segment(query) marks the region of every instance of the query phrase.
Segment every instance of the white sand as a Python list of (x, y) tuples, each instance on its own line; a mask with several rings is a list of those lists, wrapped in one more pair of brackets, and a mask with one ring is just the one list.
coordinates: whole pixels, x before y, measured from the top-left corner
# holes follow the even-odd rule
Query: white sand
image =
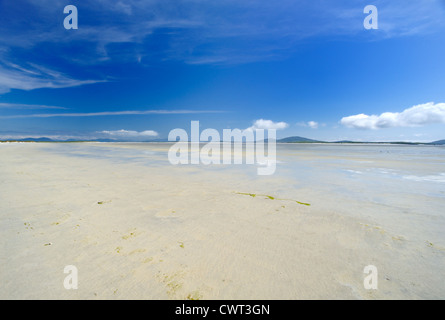
[[(253, 184), (230, 170), (214, 171), (188, 166), (145, 166), (140, 162), (118, 162), (90, 157), (74, 157), (55, 152), (62, 144), (0, 144), (0, 299), (296, 299), (404, 299), (445, 298), (443, 267), (445, 263), (444, 248), (409, 240), (409, 235), (393, 234), (374, 222), (348, 216), (334, 210), (320, 209), (316, 204), (320, 199), (308, 199), (297, 194), (295, 200), (310, 202), (312, 206), (305, 206), (289, 200), (272, 200), (262, 196), (253, 197), (235, 192), (262, 193), (269, 185), (269, 194), (280, 199), (280, 194), (272, 192), (282, 182), (271, 178), (263, 184)], [(63, 271), (66, 265), (75, 265), (80, 273), (78, 290), (66, 290), (62, 284), (66, 275)], [(378, 290), (364, 290), (364, 267), (371, 264), (378, 267)], [(108, 144), (98, 144), (98, 148), (108, 149)]]

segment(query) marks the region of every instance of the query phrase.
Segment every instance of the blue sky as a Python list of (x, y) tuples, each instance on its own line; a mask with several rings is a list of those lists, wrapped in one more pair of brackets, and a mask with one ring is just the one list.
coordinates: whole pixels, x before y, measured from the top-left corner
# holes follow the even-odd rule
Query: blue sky
[[(372, 1), (350, 0), (211, 1), (197, 0), (129, 0), (125, 1), (99, 0), (0, 0), (0, 138), (39, 137), (92, 139), (101, 138), (140, 140), (165, 138), (174, 127), (189, 130), (191, 120), (199, 120), (203, 129), (248, 128), (253, 126), (278, 129), (277, 137), (298, 135), (321, 140), (414, 141), (433, 141), (445, 138), (445, 0), (410, 0)], [(365, 5), (374, 4), (378, 10), (378, 30), (366, 30), (363, 25)], [(66, 30), (63, 25), (65, 5), (77, 6), (79, 23), (77, 30)]]

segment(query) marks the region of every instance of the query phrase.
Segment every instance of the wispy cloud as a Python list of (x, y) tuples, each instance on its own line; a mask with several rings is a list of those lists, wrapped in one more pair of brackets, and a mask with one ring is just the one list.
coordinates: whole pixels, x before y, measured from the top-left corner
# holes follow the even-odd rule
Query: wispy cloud
[(225, 111), (213, 110), (141, 110), (139, 111), (135, 110), (133, 111), (107, 111), (101, 112), (79, 113), (61, 113), (39, 114), (32, 114), (16, 115), (0, 116), (0, 119), (35, 118), (41, 118), (64, 117), (87, 117), (110, 116), (135, 115), (140, 115), (163, 114), (167, 115), (172, 114), (195, 114), (218, 113), (222, 113)]
[(61, 73), (44, 67), (40, 67), (36, 65), (32, 65), (32, 68), (27, 68), (10, 63), (4, 63), (0, 63), (0, 94), (8, 92), (12, 89), (30, 90), (44, 88), (61, 88), (72, 87), (100, 82), (104, 82), (104, 80), (77, 80)]
[(8, 103), (0, 103), (0, 108), (17, 109), (64, 109), (66, 110), (68, 108), (57, 106), (40, 105), (28, 104)]
[[(82, 79), (70, 72), (66, 74), (49, 62), (51, 56), (69, 66), (66, 70), (72, 70), (73, 65), (99, 66), (105, 63), (133, 62), (145, 65), (165, 60), (181, 61), (188, 64), (241, 64), (255, 61), (274, 60), (287, 57), (297, 50), (301, 41), (309, 38), (341, 36), (347, 39), (363, 32), (363, 9), (369, 0), (357, 0), (352, 4), (350, 0), (337, 0), (334, 5), (331, 0), (304, 1), (282, 0), (279, 5), (268, 0), (246, 1), (227, 0), (223, 1), (199, 1), (183, 0), (173, 1), (155, 0), (147, 1), (133, 0), (121, 1), (85, 0), (78, 4), (80, 18), (79, 30), (68, 32), (63, 27), (63, 6), (69, 2), (53, 0), (22, 0), (19, 5), (1, 6), (0, 19), (4, 22), (0, 26), (0, 94), (8, 92), (12, 89), (29, 90), (44, 88), (65, 88), (91, 84), (104, 81), (105, 76)], [(373, 3), (378, 7), (380, 16), (378, 32), (368, 33), (365, 38), (373, 40), (442, 31), (445, 23), (443, 0), (420, 0), (390, 1), (377, 0)], [(34, 53), (41, 49), (47, 58), (45, 62), (50, 66), (45, 69)], [(17, 52), (29, 62), (24, 65)]]
[[(62, 5), (57, 0), (49, 1), (23, 0), (25, 7), (29, 6), (29, 12), (36, 13), (29, 19), (32, 27), (17, 28), (17, 23), (6, 23), (0, 26), (0, 42), (5, 46), (13, 47), (32, 48), (45, 43), (69, 44), (76, 47), (90, 43), (89, 48), (96, 48), (95, 55), (90, 54), (87, 59), (78, 59), (74, 54), (71, 58), (77, 62), (96, 63), (109, 59), (128, 59), (130, 55), (111, 50), (110, 45), (120, 43), (134, 43), (131, 54), (136, 61), (141, 55), (150, 59), (157, 55), (165, 59), (181, 60), (187, 63), (200, 64), (242, 63), (250, 60), (269, 59), (285, 55), (295, 48), (299, 41), (312, 37), (329, 36), (354, 36), (363, 31), (363, 8), (370, 2), (366, 0), (337, 0), (334, 5), (331, 0), (304, 1), (282, 0), (279, 5), (268, 0), (246, 1), (200, 1), (180, 0), (176, 1), (154, 0), (149, 1), (131, 0), (122, 1), (86, 0), (79, 5), (83, 18), (77, 31), (67, 33), (53, 17), (61, 14)], [(380, 15), (385, 18), (379, 20), (379, 32), (372, 33), (374, 38), (384, 38), (426, 33), (440, 30), (439, 26), (443, 26), (443, 0), (418, 0), (390, 1), (376, 0), (373, 4), (377, 5)], [(150, 36), (163, 35), (162, 45), (153, 50)], [(0, 13), (0, 18), (17, 15), (11, 8)]]
[(138, 131), (128, 130), (120, 129), (122, 130), (106, 131), (102, 131), (98, 133), (100, 133), (108, 135), (112, 137), (123, 138), (139, 138), (152, 137), (156, 137), (159, 135), (158, 132), (151, 130), (147, 130), (139, 132)]
[(350, 128), (361, 129), (377, 129), (397, 127), (413, 127), (441, 123), (445, 123), (445, 103), (440, 103), (436, 104), (432, 102), (424, 104), (417, 105), (400, 112), (386, 112), (379, 115), (374, 115), (358, 114), (342, 118), (340, 122), (343, 125)]
[(315, 121), (310, 121), (306, 122), (301, 122), (297, 123), (298, 126), (307, 127), (314, 129), (318, 129), (319, 125), (319, 123)]

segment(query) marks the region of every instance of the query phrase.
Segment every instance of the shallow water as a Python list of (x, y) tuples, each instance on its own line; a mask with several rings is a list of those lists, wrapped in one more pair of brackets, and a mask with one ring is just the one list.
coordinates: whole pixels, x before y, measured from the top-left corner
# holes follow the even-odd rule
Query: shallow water
[(279, 162), (276, 175), (284, 175), (292, 180), (291, 189), (298, 189), (316, 200), (318, 206), (344, 214), (366, 217), (396, 232), (408, 235), (412, 239), (420, 240), (435, 239), (430, 241), (445, 245), (445, 174), (445, 147), (431, 146), (382, 145), (279, 145), (277, 153)]
[(267, 193), (275, 197), (287, 198), (309, 203), (313, 206), (340, 214), (369, 219), (388, 230), (419, 242), (426, 241), (445, 247), (445, 172), (445, 147), (439, 146), (407, 145), (370, 145), (306, 144), (277, 144), (276, 171), (272, 176), (257, 176), (258, 164), (252, 165), (172, 165), (168, 160), (168, 153), (171, 143), (89, 143), (73, 144), (48, 144), (46, 150), (74, 157), (88, 157), (127, 164), (136, 164), (144, 166), (171, 166), (174, 174), (189, 174), (198, 175), (206, 173), (205, 179), (212, 179), (210, 173), (214, 173), (215, 182), (233, 186), (235, 191)]

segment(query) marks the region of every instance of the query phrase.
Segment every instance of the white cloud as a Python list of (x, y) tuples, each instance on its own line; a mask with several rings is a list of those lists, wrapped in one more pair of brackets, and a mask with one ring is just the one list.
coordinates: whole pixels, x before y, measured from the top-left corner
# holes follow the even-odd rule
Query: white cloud
[(288, 127), (288, 124), (284, 122), (273, 122), (272, 120), (268, 120), (260, 119), (254, 122), (253, 126), (252, 126), (246, 129), (248, 130), (263, 129), (270, 130), (268, 129), (282, 130)]
[[(307, 127), (314, 129), (318, 129), (318, 128), (320, 125), (318, 122), (314, 121), (309, 121), (307, 122), (301, 122), (297, 123), (298, 126)], [(320, 124), (322, 125), (320, 126), (324, 126), (324, 124)]]
[(100, 133), (106, 134), (112, 136), (112, 137), (127, 138), (150, 137), (154, 137), (159, 136), (157, 132), (152, 130), (148, 130), (140, 132), (136, 131), (128, 130), (121, 129), (123, 130), (107, 131), (101, 131)]
[(445, 123), (445, 103), (440, 103), (436, 104), (432, 102), (414, 106), (401, 112), (386, 112), (379, 115), (374, 115), (358, 114), (342, 118), (340, 122), (343, 125), (350, 128), (363, 129), (376, 129), (398, 127), (413, 127), (441, 123)]
[(309, 121), (308, 124), (309, 127), (313, 129), (317, 129), (318, 127), (318, 123), (314, 121)]

